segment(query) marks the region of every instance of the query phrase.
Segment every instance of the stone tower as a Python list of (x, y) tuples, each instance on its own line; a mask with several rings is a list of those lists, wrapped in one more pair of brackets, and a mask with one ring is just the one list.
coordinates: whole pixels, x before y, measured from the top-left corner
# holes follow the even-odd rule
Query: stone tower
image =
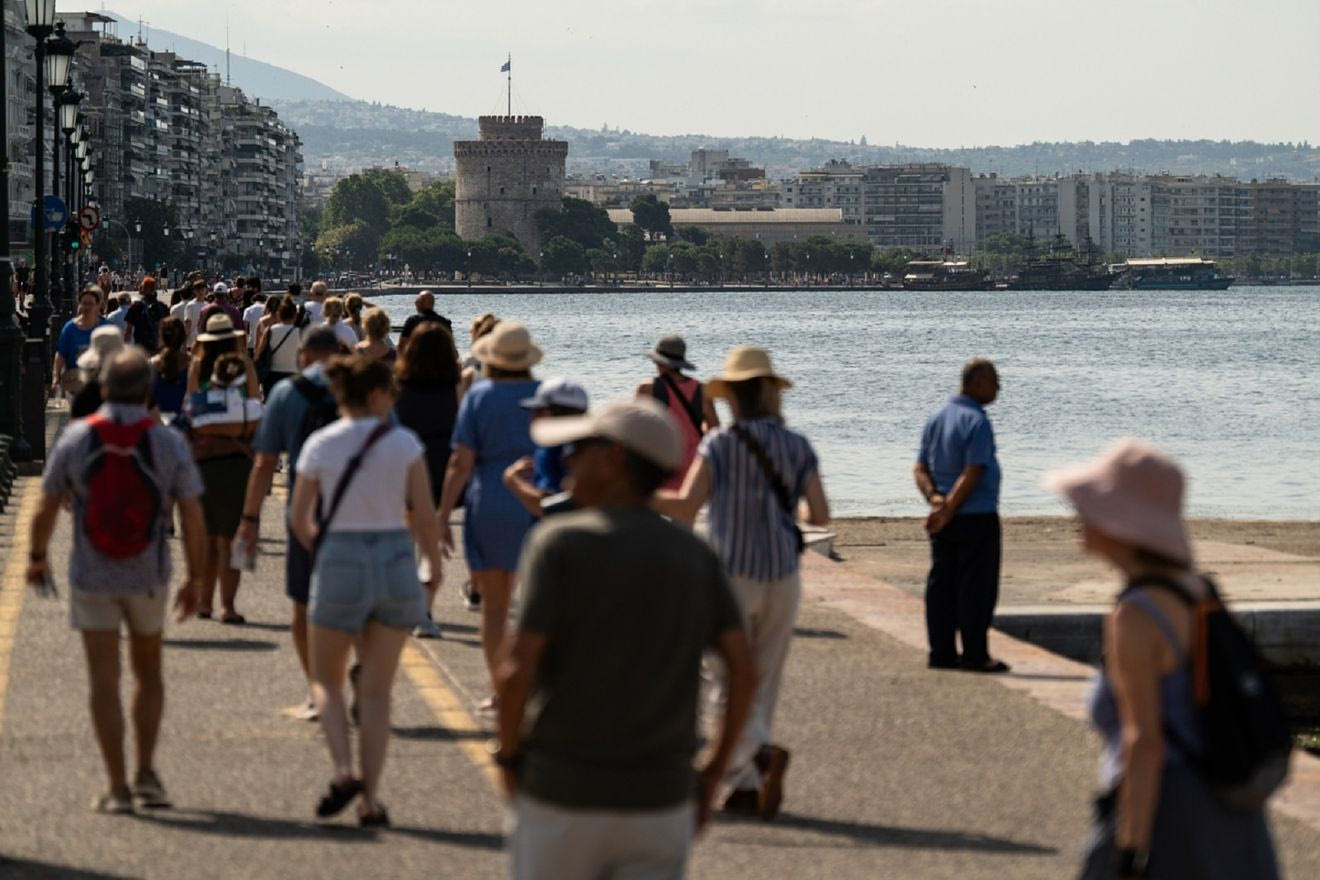
[(543, 118), (538, 116), (483, 116), (479, 118), (480, 139), (476, 141), (456, 141), (453, 146), (456, 161), (455, 182), (456, 232), (464, 240), (472, 240), (501, 231), (511, 233), (521, 242), (529, 255), (536, 259), (541, 244), (535, 220), (535, 212), (547, 208), (560, 210), (564, 182), (567, 141), (542, 140)]

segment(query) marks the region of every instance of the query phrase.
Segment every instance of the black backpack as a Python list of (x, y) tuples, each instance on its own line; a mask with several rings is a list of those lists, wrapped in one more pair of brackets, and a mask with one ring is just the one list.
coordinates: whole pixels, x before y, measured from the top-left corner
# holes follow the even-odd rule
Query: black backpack
[(311, 434), (337, 420), (339, 416), (338, 404), (330, 390), (298, 373), (290, 379), (294, 387), (307, 401), (309, 405), (301, 423), (299, 431), (299, 442), (304, 443)]
[(1248, 635), (1226, 609), (1213, 582), (1203, 576), (1208, 592), (1204, 600), (1194, 596), (1175, 580), (1152, 575), (1133, 580), (1127, 588), (1156, 587), (1172, 593), (1193, 610), (1194, 630), (1188, 653), (1204, 748), (1198, 761), (1167, 727), (1166, 733), (1194, 765), (1219, 802), (1232, 810), (1248, 812), (1260, 809), (1287, 777), (1293, 744), (1291, 731), (1280, 696), (1269, 677), (1267, 667)]

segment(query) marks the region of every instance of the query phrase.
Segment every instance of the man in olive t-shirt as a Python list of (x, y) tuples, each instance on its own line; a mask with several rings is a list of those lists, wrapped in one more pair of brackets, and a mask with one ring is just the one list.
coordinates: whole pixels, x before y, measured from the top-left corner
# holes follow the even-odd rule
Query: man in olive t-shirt
[[(739, 610), (717, 557), (700, 539), (647, 508), (651, 494), (682, 461), (681, 437), (663, 408), (650, 399), (610, 403), (593, 414), (533, 422), (533, 439), (542, 446), (574, 444), (568, 459), (575, 499), (584, 509), (545, 520), (527, 538), (519, 571), (525, 594), (517, 629), (498, 671), (499, 749), (496, 754), (515, 813), (509, 847), (514, 878), (594, 877), (629, 867), (639, 877), (683, 877), (693, 833), (703, 825), (754, 694), (755, 675)], [(708, 647), (719, 653), (729, 669), (729, 693), (716, 745), (700, 774), (694, 768), (701, 657)], [(534, 691), (541, 708), (524, 737), (524, 712)]]

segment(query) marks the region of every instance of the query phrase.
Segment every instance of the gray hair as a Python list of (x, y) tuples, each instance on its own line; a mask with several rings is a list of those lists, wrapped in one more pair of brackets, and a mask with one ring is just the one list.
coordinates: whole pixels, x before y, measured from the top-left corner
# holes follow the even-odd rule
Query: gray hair
[(103, 400), (114, 403), (143, 405), (148, 400), (151, 383), (151, 366), (145, 354), (140, 348), (129, 347), (105, 359), (101, 366), (100, 381)]
[(996, 370), (993, 362), (987, 358), (981, 357), (972, 357), (967, 360), (962, 368), (961, 379), (962, 388), (966, 388), (983, 372)]

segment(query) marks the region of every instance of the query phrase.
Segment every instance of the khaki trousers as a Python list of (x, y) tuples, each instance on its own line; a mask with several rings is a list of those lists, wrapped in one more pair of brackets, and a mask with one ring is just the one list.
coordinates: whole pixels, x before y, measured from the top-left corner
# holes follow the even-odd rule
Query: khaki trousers
[[(731, 586), (743, 613), (759, 683), (751, 713), (732, 756), (724, 782), (727, 789), (759, 789), (760, 777), (752, 759), (761, 746), (771, 743), (773, 720), (782, 683), (783, 674), (801, 597), (801, 572), (795, 572), (785, 578), (768, 581), (759, 581), (735, 575), (730, 577)], [(723, 681), (719, 689), (719, 703), (723, 702)]]
[(507, 842), (511, 863), (509, 876), (515, 880), (683, 880), (695, 828), (695, 806), (693, 802), (662, 810), (615, 812), (564, 808), (520, 793), (514, 799)]

